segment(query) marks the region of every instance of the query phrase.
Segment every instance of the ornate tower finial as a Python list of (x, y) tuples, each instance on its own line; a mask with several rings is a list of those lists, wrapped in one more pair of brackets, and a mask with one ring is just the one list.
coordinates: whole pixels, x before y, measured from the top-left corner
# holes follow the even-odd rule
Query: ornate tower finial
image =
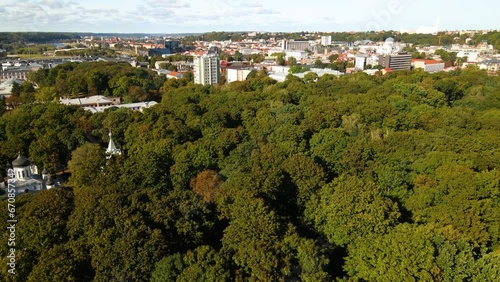
[(115, 144), (112, 139), (112, 134), (110, 130), (109, 135), (109, 140), (108, 149), (107, 147), (106, 154), (109, 155), (105, 158), (110, 159), (112, 155), (121, 155), (121, 150), (117, 148)]

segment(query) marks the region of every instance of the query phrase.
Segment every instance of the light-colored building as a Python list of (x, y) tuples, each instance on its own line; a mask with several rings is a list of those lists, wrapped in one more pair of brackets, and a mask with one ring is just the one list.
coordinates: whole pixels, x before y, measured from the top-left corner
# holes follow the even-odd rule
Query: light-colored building
[(9, 188), (15, 189), (15, 193), (19, 194), (31, 192), (36, 192), (49, 189), (55, 188), (59, 186), (59, 183), (51, 178), (48, 172), (44, 169), (41, 175), (39, 174), (37, 166), (33, 162), (19, 154), (17, 158), (12, 162), (12, 167), (8, 166), (8, 175), (10, 178), (10, 186), (6, 186), (2, 181), (0, 188), (6, 190)]
[(170, 62), (168, 61), (156, 61), (155, 64), (155, 69), (160, 69), (162, 64), (166, 64)]
[(422, 69), (426, 72), (438, 72), (444, 70), (445, 66), (445, 63), (441, 61), (432, 60), (418, 59), (414, 59), (413, 61), (412, 59), (412, 64), (415, 69)]
[(343, 73), (339, 71), (326, 68), (325, 69), (315, 68), (311, 68), (310, 70), (302, 73), (297, 73), (293, 75), (303, 79), (306, 74), (311, 72), (317, 74), (318, 76), (319, 77), (323, 77), (322, 76), (327, 74), (337, 76), (337, 77), (343, 75)]
[(479, 68), (482, 69), (486, 70), (489, 72), (496, 72), (500, 71), (500, 60), (496, 59), (492, 60), (487, 60), (482, 62), (478, 64)]
[(274, 72), (269, 74), (269, 77), (277, 81), (278, 82), (284, 82), (286, 80), (286, 76), (289, 74), (286, 72)]
[(7, 69), (3, 70), (0, 70), (0, 81), (4, 81), (10, 79), (26, 80), (27, 78), (28, 73), (32, 71), (30, 68), (22, 67), (14, 67), (12, 68)]
[(355, 68), (359, 70), (364, 70), (367, 64), (368, 55), (362, 54), (358, 55), (356, 55), (355, 60)]
[(244, 48), (240, 50), (241, 54), (245, 55), (260, 54), (262, 53), (262, 51), (257, 49), (249, 48)]
[(111, 97), (111, 98), (100, 95), (97, 95), (93, 96), (83, 98), (67, 99), (65, 99), (61, 98), (59, 102), (61, 103), (59, 104), (70, 105), (74, 105), (79, 106), (84, 108), (89, 107), (98, 107), (114, 105), (119, 105), (120, 103), (120, 98), (115, 97)]
[(366, 65), (369, 65), (374, 66), (379, 65), (379, 56), (375, 54), (372, 54), (368, 56), (366, 63)]
[(366, 69), (368, 70), (364, 70), (363, 72), (368, 74), (369, 75), (374, 75), (378, 72), (380, 71), (377, 69)]
[(269, 66), (268, 69), (273, 72), (277, 73), (281, 72), (286, 73), (288, 73), (290, 69), (290, 66), (284, 66), (276, 65), (272, 65), (274, 66)]
[(157, 102), (153, 101), (144, 101), (146, 102), (141, 102), (124, 104), (114, 105), (100, 106), (92, 107), (94, 106), (84, 107), (84, 109), (92, 112), (93, 113), (103, 112), (107, 109), (114, 108), (112, 107), (121, 108), (126, 108), (130, 109), (134, 111), (138, 111), (142, 112), (146, 109), (158, 104)]
[[(336, 70), (329, 69), (311, 68), (309, 71), (298, 73), (293, 74), (293, 75), (302, 79), (303, 79), (306, 74), (310, 72), (316, 73), (317, 74), (319, 78), (320, 77), (327, 74), (332, 75), (338, 76), (343, 75), (343, 73)], [(273, 70), (269, 75), (269, 77), (279, 82), (281, 82), (285, 81), (287, 76), (289, 75), (289, 71), (290, 67), (276, 66), (275, 66), (271, 69)]]
[(16, 83), (19, 85), (21, 85), (24, 81), (22, 80), (11, 78), (0, 83), (0, 98), (5, 97), (9, 97), (11, 94), (14, 83)]
[(459, 50), (457, 54), (457, 58), (460, 58), (467, 57), (467, 61), (470, 62), (478, 62), (478, 58), (480, 57), (481, 53), (481, 52), (473, 50)]
[(332, 44), (332, 37), (330, 36), (321, 36), (321, 45), (323, 46), (327, 46)]
[(230, 83), (236, 81), (244, 81), (253, 69), (254, 68), (248, 67), (242, 68), (232, 67), (228, 67), (227, 70), (227, 82)]
[(217, 54), (209, 54), (201, 56), (194, 57), (194, 82), (198, 84), (207, 85), (211, 85), (219, 83), (220, 77), (220, 60)]
[(134, 111), (142, 111), (147, 108), (149, 108), (157, 104), (157, 102), (153, 101), (138, 102), (136, 103), (120, 104), (120, 98), (116, 97), (106, 97), (101, 95), (92, 96), (83, 98), (67, 99), (62, 98), (59, 100), (60, 104), (68, 105), (68, 106), (72, 105), (79, 106), (93, 113), (102, 112), (108, 109), (113, 107), (122, 108), (126, 108), (130, 109)]
[(287, 50), (286, 53), (285, 58), (288, 59), (289, 57), (293, 57), (294, 58), (298, 61), (300, 62), (303, 59), (307, 58), (307, 52), (303, 51), (293, 51)]

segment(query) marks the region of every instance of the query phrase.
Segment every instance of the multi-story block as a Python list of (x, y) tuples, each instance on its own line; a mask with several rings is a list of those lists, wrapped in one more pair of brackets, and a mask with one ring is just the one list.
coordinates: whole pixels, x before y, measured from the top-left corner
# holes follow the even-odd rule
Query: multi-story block
[(381, 55), (379, 58), (379, 64), (385, 68), (389, 68), (394, 71), (399, 70), (410, 70), (411, 68), (411, 62), (412, 58), (411, 54), (407, 53), (396, 53), (394, 54), (389, 54)]
[(195, 57), (193, 61), (194, 63), (194, 82), (198, 84), (207, 85), (211, 85), (219, 83), (220, 77), (220, 60), (217, 54), (208, 54), (203, 56)]
[(282, 40), (282, 46), (283, 50), (293, 50), (298, 51), (311, 50), (312, 47), (309, 41), (302, 41), (286, 40)]
[(323, 46), (327, 46), (332, 44), (332, 37), (330, 36), (321, 36), (321, 45)]

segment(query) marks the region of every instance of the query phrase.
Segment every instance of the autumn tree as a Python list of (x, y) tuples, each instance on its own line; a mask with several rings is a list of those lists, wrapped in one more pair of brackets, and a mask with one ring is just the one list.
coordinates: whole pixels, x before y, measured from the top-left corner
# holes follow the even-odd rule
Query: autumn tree
[(193, 190), (198, 194), (202, 196), (204, 201), (209, 202), (213, 200), (214, 195), (217, 191), (218, 187), (222, 184), (222, 179), (220, 175), (216, 171), (210, 170), (204, 170), (191, 179), (190, 185)]

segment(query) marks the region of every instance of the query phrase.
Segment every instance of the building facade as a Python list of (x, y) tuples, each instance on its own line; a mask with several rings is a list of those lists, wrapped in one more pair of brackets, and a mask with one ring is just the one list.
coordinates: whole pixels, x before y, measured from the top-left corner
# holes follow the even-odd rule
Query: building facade
[(176, 51), (179, 47), (179, 41), (173, 40), (166, 40), (164, 43), (165, 48), (169, 49), (173, 52), (172, 53)]
[(368, 55), (357, 55), (355, 59), (355, 68), (359, 70), (364, 70), (367, 64), (367, 61)]
[(488, 71), (489, 72), (496, 72), (500, 71), (500, 60), (494, 59), (496, 60), (488, 60), (484, 61), (479, 64), (478, 64), (480, 69), (483, 69)]
[(426, 72), (438, 72), (444, 70), (445, 66), (445, 63), (441, 61), (431, 60), (420, 59), (416, 59), (412, 61), (412, 64), (415, 69), (422, 69)]
[(7, 70), (0, 70), (0, 81), (5, 81), (9, 79), (13, 79), (26, 80), (27, 78), (28, 73), (32, 71), (29, 69), (9, 69)]
[(379, 64), (385, 68), (389, 68), (394, 71), (401, 70), (410, 70), (411, 68), (411, 61), (412, 59), (411, 54), (405, 53), (393, 53), (395, 54), (391, 54), (381, 55), (379, 58)]
[(227, 70), (227, 83), (230, 83), (236, 81), (244, 81), (253, 69), (254, 68), (248, 67), (228, 67)]
[(286, 40), (282, 40), (282, 46), (283, 50), (293, 50), (298, 51), (311, 50), (311, 45), (309, 41), (302, 41)]
[(211, 85), (219, 83), (220, 77), (220, 60), (217, 54), (210, 54), (201, 56), (197, 57), (194, 57), (194, 82), (197, 84), (207, 85)]
[(332, 37), (330, 36), (321, 36), (321, 45), (323, 46), (327, 46), (332, 44)]
[[(13, 161), (11, 167), (9, 163), (7, 166), (7, 175), (12, 176), (13, 183), (11, 188), (14, 188), (16, 194), (19, 194), (31, 192), (36, 192), (49, 189), (55, 188), (59, 186), (58, 182), (53, 180), (45, 168), (42, 173), (43, 174), (39, 174), (37, 166), (33, 162), (19, 154), (17, 158)], [(6, 190), (8, 187), (4, 182), (0, 183), (0, 188)]]

